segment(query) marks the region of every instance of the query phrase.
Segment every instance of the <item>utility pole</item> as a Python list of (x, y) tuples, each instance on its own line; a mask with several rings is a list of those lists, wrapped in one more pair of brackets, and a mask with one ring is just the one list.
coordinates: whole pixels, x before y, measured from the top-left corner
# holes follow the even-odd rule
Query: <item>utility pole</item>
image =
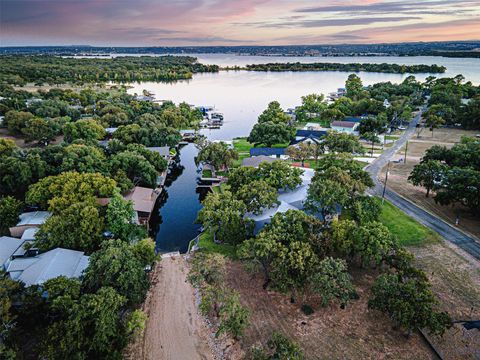
[(387, 185), (389, 171), (390, 161), (388, 161), (387, 166), (385, 177), (384, 190), (383, 188), (382, 199), (382, 206), (384, 203), (385, 194)]
[(404, 160), (404, 164), (406, 164), (407, 160), (407, 155), (408, 143), (409, 143), (407, 139), (405, 146), (405, 151)]

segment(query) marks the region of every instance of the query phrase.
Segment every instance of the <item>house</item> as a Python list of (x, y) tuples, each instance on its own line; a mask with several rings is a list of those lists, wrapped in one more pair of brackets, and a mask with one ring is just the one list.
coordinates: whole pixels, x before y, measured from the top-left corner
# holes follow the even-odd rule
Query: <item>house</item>
[(139, 101), (143, 101), (152, 102), (156, 99), (153, 96), (149, 95), (135, 95), (135, 100)]
[(105, 128), (105, 130), (107, 134), (107, 136), (111, 137), (118, 129), (118, 127), (109, 127)]
[(365, 117), (366, 119), (366, 116), (362, 116), (360, 117), (345, 117), (343, 121), (351, 122), (356, 123), (360, 123)]
[(295, 139), (291, 141), (290, 145), (296, 145), (303, 142), (310, 143), (318, 144), (321, 142), (321, 138), (327, 134), (327, 131), (323, 130), (309, 130), (304, 129), (300, 130), (297, 130), (295, 137)]
[(136, 212), (136, 222), (141, 225), (147, 225), (147, 226), (156, 203), (157, 199), (160, 194), (161, 190), (159, 189), (153, 189), (142, 187), (137, 186), (127, 194), (123, 197), (127, 200), (131, 200), (133, 203), (133, 207)]
[(358, 134), (357, 129), (360, 123), (359, 122), (345, 121), (335, 121), (330, 124), (332, 130), (343, 133), (352, 134)]
[(32, 99), (28, 99), (25, 101), (25, 105), (28, 107), (29, 107), (33, 104), (36, 103), (40, 103), (44, 101), (43, 99), (39, 98), (30, 98)]
[(64, 276), (70, 278), (77, 278), (81, 276), (83, 272), (87, 267), (89, 262), (89, 257), (84, 255), (84, 252), (61, 248), (57, 248), (41, 254), (36, 254), (32, 256), (28, 254), (12, 259), (7, 266), (6, 271), (12, 279), (23, 282), (26, 286), (39, 285), (50, 279), (60, 276)]
[(387, 109), (391, 106), (390, 101), (389, 103), (388, 99), (385, 99), (383, 103), (383, 106)]
[(307, 191), (315, 172), (314, 169), (308, 169), (304, 168), (301, 178), (302, 180), (302, 184), (293, 190), (279, 190), (278, 197), (279, 204), (274, 207), (266, 209), (260, 214), (257, 215), (249, 213), (246, 216), (253, 220), (255, 224), (254, 229), (255, 234), (262, 229), (265, 224), (269, 223), (274, 215), (278, 213), (283, 213), (289, 210), (302, 210), (304, 206), (304, 202), (307, 196)]
[(322, 127), (321, 124), (313, 122), (309, 122), (304, 126), (303, 130), (318, 131), (325, 131), (325, 128)]
[(260, 155), (258, 156), (250, 157), (242, 159), (242, 167), (251, 167), (258, 168), (258, 166), (263, 162), (267, 162), (269, 163), (280, 160), (278, 159), (264, 155)]
[(260, 156), (260, 155), (278, 158), (286, 158), (285, 152), (286, 148), (251, 148), (250, 151), (250, 156), (254, 157), (256, 156)]
[(46, 211), (36, 211), (32, 212), (23, 213), (19, 216), (20, 220), (16, 226), (9, 228), (11, 236), (20, 238), (23, 234), (26, 229), (33, 228), (37, 228), (45, 222), (51, 215), (51, 213)]

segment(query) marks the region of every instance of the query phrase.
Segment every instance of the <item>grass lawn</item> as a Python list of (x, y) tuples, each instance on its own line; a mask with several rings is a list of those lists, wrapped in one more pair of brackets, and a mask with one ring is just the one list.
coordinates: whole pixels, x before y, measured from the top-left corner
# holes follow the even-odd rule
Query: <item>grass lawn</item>
[(232, 259), (237, 259), (236, 250), (236, 246), (231, 245), (227, 244), (218, 244), (214, 242), (212, 234), (205, 232), (200, 237), (199, 246), (201, 250), (207, 253), (218, 253)]
[(202, 173), (202, 177), (205, 178), (212, 178), (213, 175), (211, 170), (207, 169), (209, 170), (203, 170)]
[[(389, 202), (385, 200), (380, 217), (380, 222), (384, 224), (398, 240), (399, 244), (403, 246), (417, 246), (434, 243), (440, 241), (440, 236), (432, 230), (424, 226), (409, 216), (404, 213)], [(378, 198), (379, 203), (382, 201)]]

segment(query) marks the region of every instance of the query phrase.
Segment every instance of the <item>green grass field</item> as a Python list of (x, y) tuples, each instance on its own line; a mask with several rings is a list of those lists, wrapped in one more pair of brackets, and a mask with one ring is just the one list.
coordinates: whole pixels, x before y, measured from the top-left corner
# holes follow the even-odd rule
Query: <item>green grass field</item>
[[(432, 230), (422, 225), (387, 201), (385, 201), (382, 207), (382, 212), (380, 216), (380, 220), (391, 232), (397, 238), (400, 245), (405, 246), (419, 246), (437, 242), (441, 240), (440, 236)], [(382, 200), (378, 199), (379, 203)]]
[(202, 177), (205, 178), (212, 178), (213, 175), (211, 170), (203, 170), (202, 173)]
[(236, 252), (236, 247), (232, 245), (226, 244), (218, 244), (214, 242), (212, 234), (205, 232), (200, 237), (199, 246), (201, 250), (207, 253), (219, 253), (229, 258), (233, 259), (237, 259)]

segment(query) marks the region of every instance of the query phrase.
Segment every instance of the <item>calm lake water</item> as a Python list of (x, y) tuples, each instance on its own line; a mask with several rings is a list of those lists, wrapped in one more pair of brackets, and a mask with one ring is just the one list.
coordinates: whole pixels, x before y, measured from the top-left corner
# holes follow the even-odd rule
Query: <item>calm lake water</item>
[[(134, 84), (129, 93), (141, 93), (144, 89), (154, 93), (157, 99), (173, 101), (177, 103), (184, 101), (190, 104), (214, 106), (225, 115), (224, 125), (218, 130), (203, 130), (209, 139), (229, 140), (236, 137), (248, 135), (258, 116), (266, 107), (269, 102), (275, 100), (279, 101), (284, 109), (300, 105), (301, 96), (312, 93), (322, 93), (326, 95), (344, 85), (350, 72), (280, 72), (276, 73), (237, 71), (222, 72), (213, 74), (197, 74), (190, 80), (168, 84), (164, 83), (146, 82)], [(167, 183), (165, 197), (158, 204), (158, 216), (152, 220), (158, 251), (186, 251), (189, 241), (198, 234), (199, 225), (193, 223), (201, 206), (202, 195), (196, 192), (197, 169), (194, 162), (197, 151), (194, 145), (190, 144), (180, 150), (180, 163), (173, 169)], [(331, 62), (350, 63), (355, 62), (368, 63), (429, 64), (445, 65), (447, 69), (446, 74), (433, 74), (437, 77), (454, 76), (461, 73), (470, 81), (476, 84), (480, 83), (480, 59), (457, 59), (434, 57), (278, 57), (240, 56), (221, 54), (194, 54), (202, 63), (226, 66), (273, 62)], [(388, 81), (396, 83), (403, 81), (409, 74), (358, 73), (365, 85)], [(417, 78), (422, 80), (431, 74), (416, 74)]]

